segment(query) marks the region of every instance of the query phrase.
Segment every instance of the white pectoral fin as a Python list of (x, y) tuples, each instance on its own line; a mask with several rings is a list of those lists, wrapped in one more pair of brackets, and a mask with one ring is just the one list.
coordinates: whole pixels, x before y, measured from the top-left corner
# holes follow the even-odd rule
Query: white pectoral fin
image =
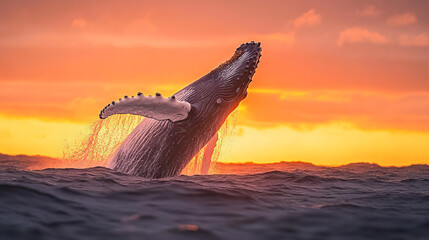
[(138, 96), (133, 97), (129, 97), (125, 96), (124, 99), (119, 99), (119, 101), (113, 102), (105, 107), (100, 113), (99, 118), (104, 119), (112, 115), (119, 114), (127, 114), (138, 115), (159, 120), (169, 120), (173, 122), (180, 121), (186, 119), (191, 109), (191, 104), (184, 101), (180, 101), (176, 100), (174, 96), (167, 98), (162, 97), (158, 92), (155, 97), (149, 96), (144, 96), (140, 93), (138, 93)]

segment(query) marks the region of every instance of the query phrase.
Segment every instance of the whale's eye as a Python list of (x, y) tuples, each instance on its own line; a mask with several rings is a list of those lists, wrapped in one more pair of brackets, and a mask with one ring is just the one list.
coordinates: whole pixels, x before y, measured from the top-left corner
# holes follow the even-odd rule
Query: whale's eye
[(221, 98), (217, 98), (216, 103), (219, 104), (222, 102)]

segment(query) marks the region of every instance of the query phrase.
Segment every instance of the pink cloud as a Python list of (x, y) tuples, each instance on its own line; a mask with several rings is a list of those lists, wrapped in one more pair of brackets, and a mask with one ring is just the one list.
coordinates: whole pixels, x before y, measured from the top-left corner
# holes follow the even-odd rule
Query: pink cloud
[(358, 9), (357, 12), (358, 15), (367, 16), (372, 17), (377, 16), (381, 14), (381, 11), (376, 8), (376, 7), (372, 5), (368, 5), (370, 6), (367, 6), (362, 9)]
[(398, 41), (400, 45), (405, 46), (415, 46), (422, 47), (429, 46), (429, 35), (424, 33), (420, 33), (420, 34), (413, 35), (409, 34), (403, 34), (399, 36)]
[(87, 22), (83, 19), (74, 19), (72, 23), (72, 27), (76, 29), (82, 29), (86, 27), (87, 26)]
[(315, 9), (310, 9), (310, 10), (300, 16), (296, 19), (294, 20), (294, 24), (296, 28), (299, 28), (303, 26), (311, 26), (315, 25), (320, 24), (321, 20), (321, 15), (317, 13), (316, 13)]
[(384, 44), (389, 42), (388, 38), (381, 34), (377, 32), (374, 32), (364, 28), (358, 27), (353, 27), (355, 28), (350, 28), (342, 31), (337, 42), (337, 45), (341, 46), (345, 44), (346, 43), (355, 43), (366, 42), (380, 44)]
[(155, 31), (159, 29), (152, 19), (152, 14), (153, 13), (149, 12), (142, 18), (134, 19), (126, 25), (125, 24), (124, 31), (125, 33), (134, 34), (141, 34), (154, 33)]
[(416, 16), (412, 13), (405, 13), (397, 15), (388, 18), (387, 20), (387, 24), (391, 26), (404, 26), (412, 24), (417, 22), (417, 20)]

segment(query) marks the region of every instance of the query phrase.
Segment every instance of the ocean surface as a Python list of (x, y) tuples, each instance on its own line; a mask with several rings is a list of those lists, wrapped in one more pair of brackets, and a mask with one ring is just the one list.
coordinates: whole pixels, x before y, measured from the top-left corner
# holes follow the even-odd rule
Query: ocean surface
[(0, 155), (0, 239), (289, 239), (429, 239), (429, 165), (420, 165), (398, 168), (386, 168), (371, 164), (352, 164), (336, 168), (320, 167), (303, 163), (282, 163), (262, 165), (250, 164), (218, 164), (214, 175), (181, 176), (154, 180), (118, 173), (103, 167), (80, 169), (50, 169), (31, 171), (26, 169), (32, 162), (34, 157)]

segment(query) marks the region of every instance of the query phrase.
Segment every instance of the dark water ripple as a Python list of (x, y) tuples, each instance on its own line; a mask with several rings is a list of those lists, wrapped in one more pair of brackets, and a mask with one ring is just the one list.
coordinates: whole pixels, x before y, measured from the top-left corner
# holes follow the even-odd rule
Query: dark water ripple
[(225, 175), (183, 176), (153, 180), (119, 173), (100, 167), (85, 169), (49, 169), (38, 171), (18, 170), (9, 161), (7, 167), (0, 168), (0, 239), (198, 239), (428, 239), (429, 233), (429, 167), (424, 165), (401, 168), (386, 168), (367, 166), (333, 168), (319, 167), (281, 171), (274, 171), (245, 175)]

